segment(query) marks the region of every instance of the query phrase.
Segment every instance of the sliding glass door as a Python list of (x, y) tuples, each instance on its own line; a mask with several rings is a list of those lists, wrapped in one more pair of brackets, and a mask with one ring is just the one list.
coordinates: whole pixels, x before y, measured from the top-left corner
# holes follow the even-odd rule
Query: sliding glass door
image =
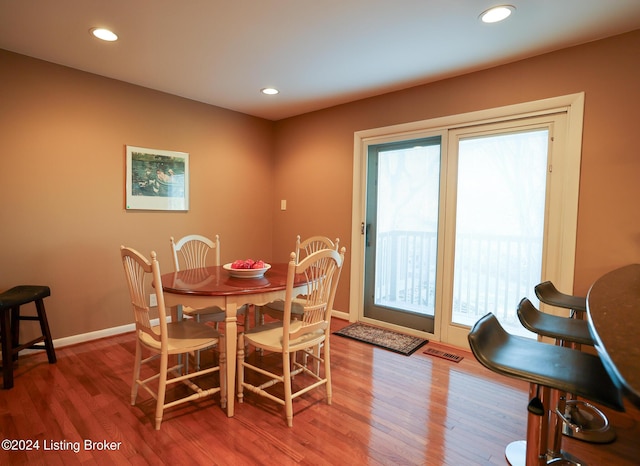
[(368, 160), (366, 236), (365, 300), (364, 313), (365, 317), (426, 332), (433, 332), (434, 325), (439, 199), (439, 186), (441, 153), (440, 136), (370, 146)]
[[(532, 288), (545, 277), (544, 271), (558, 266), (561, 250), (563, 186), (560, 178), (553, 178), (554, 153), (564, 145), (558, 143), (566, 132), (566, 113), (559, 113), (442, 129), (421, 135), (366, 144), (366, 186), (365, 219), (361, 226), (364, 244), (363, 297), (362, 320), (432, 334), (441, 341), (464, 347), (469, 329), (484, 313), (493, 312), (509, 332), (529, 336), (517, 320), (516, 307), (523, 296), (537, 303)], [(556, 157), (558, 170), (562, 171), (565, 162)]]

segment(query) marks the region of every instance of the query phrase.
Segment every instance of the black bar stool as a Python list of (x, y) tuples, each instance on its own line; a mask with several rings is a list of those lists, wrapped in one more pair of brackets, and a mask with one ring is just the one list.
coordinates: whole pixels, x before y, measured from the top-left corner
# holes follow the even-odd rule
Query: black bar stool
[(573, 344), (594, 346), (594, 342), (588, 327), (588, 322), (584, 320), (558, 316), (539, 311), (531, 302), (528, 298), (523, 298), (518, 305), (518, 317), (525, 328), (539, 335), (554, 338), (556, 342), (564, 346), (568, 346), (574, 349), (579, 349), (572, 346)]
[[(13, 373), (14, 361), (17, 361), (19, 352), (25, 349), (46, 349), (48, 360), (50, 364), (56, 363), (56, 358), (48, 323), (43, 300), (50, 295), (50, 288), (46, 286), (22, 285), (10, 289), (0, 294), (0, 334), (2, 355), (3, 385), (5, 389), (13, 388)], [(19, 344), (19, 329), (21, 320), (35, 320), (39, 321), (42, 335), (28, 342)], [(20, 315), (20, 306), (31, 302), (35, 302), (37, 316), (26, 316)]]
[[(523, 305), (523, 311), (528, 317), (518, 315), (522, 323), (529, 330), (540, 335), (556, 339), (556, 344), (579, 349), (583, 343), (590, 346), (595, 345), (583, 315), (586, 310), (586, 298), (562, 293), (549, 280), (535, 286), (534, 291), (540, 302), (553, 306), (570, 310), (570, 318), (565, 318), (544, 313), (536, 309), (529, 301)], [(575, 400), (572, 394), (566, 394), (567, 401), (566, 406), (567, 410), (563, 416), (564, 421), (562, 433), (567, 436), (591, 443), (610, 443), (616, 438), (615, 430), (609, 425), (607, 417), (592, 406), (582, 401)]]
[[(523, 326), (529, 330), (539, 335), (555, 339), (556, 345), (579, 349), (581, 345), (594, 345), (586, 320), (556, 316), (539, 311), (527, 298), (523, 298), (519, 304), (517, 310), (518, 317)], [(565, 410), (558, 413), (563, 422), (562, 430), (558, 432), (558, 438), (553, 441), (559, 446), (561, 434), (591, 443), (609, 443), (616, 439), (615, 431), (611, 426), (605, 414), (589, 403), (582, 400), (576, 400), (574, 395), (560, 392), (558, 396), (565, 402)]]
[(549, 281), (545, 281), (535, 286), (534, 291), (540, 302), (553, 306), (569, 309), (571, 313), (570, 316), (582, 319), (584, 318), (584, 313), (587, 309), (586, 304), (586, 298), (582, 297), (565, 294), (557, 290), (553, 283)]
[(511, 442), (504, 452), (508, 462), (513, 466), (527, 465), (568, 464), (578, 465), (583, 463), (570, 454), (559, 449), (555, 450), (549, 447), (549, 428), (553, 427), (552, 436), (556, 439), (556, 430), (560, 428), (560, 422), (552, 422), (551, 415), (555, 392), (560, 391), (572, 393), (616, 410), (624, 411), (621, 392), (612, 381), (598, 356), (565, 347), (542, 343), (523, 337), (511, 335), (505, 331), (493, 314), (489, 313), (477, 321), (468, 336), (470, 347), (477, 360), (486, 367), (496, 373), (528, 382), (530, 386), (529, 392), (531, 397), (528, 408), (526, 441)]

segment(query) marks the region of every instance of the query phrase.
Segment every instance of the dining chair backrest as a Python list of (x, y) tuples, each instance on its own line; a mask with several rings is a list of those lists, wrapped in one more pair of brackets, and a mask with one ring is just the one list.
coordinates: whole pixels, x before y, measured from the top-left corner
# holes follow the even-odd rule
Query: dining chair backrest
[[(215, 235), (215, 241), (204, 236), (195, 234), (185, 236), (177, 241), (171, 236), (170, 241), (173, 255), (174, 269), (176, 272), (182, 269), (189, 269), (202, 268), (207, 266), (206, 260), (209, 252), (213, 251), (214, 257), (214, 261), (213, 265), (220, 266), (220, 240), (219, 235)], [(180, 256), (184, 267), (180, 268)]]
[[(312, 253), (298, 262), (295, 253), (291, 254), (288, 269), (287, 283), (284, 306), (283, 333), (283, 346), (287, 348), (290, 340), (298, 340), (307, 334), (323, 332), (328, 335), (330, 327), (331, 312), (342, 267), (344, 261), (345, 247), (340, 252), (330, 249), (322, 249)], [(296, 275), (303, 275), (306, 280), (306, 289), (302, 295), (294, 296), (294, 280)], [(292, 305), (294, 301), (302, 306), (304, 313), (300, 320), (292, 321), (291, 317)]]
[(338, 238), (334, 241), (327, 237), (318, 235), (309, 237), (302, 241), (300, 235), (298, 235), (296, 241), (296, 248), (295, 252), (297, 262), (301, 261), (305, 257), (310, 255), (313, 253), (322, 249), (332, 249), (338, 252), (340, 239)]
[[(136, 331), (138, 338), (143, 338), (145, 334), (150, 338), (160, 343), (162, 349), (167, 349), (167, 332), (166, 311), (162, 289), (160, 268), (155, 251), (151, 251), (151, 262), (137, 251), (121, 245), (121, 256), (127, 280), (135, 321)], [(147, 298), (150, 292), (150, 284), (154, 284), (157, 298), (158, 322), (157, 331), (152, 328), (150, 316), (150, 308)]]
[[(318, 235), (310, 237), (302, 241), (300, 235), (296, 235), (295, 260), (299, 262), (310, 255), (320, 250), (326, 249), (338, 251), (339, 245), (339, 237), (334, 241), (327, 237)], [(277, 320), (282, 320), (283, 316), (284, 301), (280, 299), (266, 304), (266, 305), (257, 307), (256, 322), (264, 323), (264, 316), (266, 315)], [(301, 314), (301, 309), (296, 302), (292, 313), (297, 320)]]

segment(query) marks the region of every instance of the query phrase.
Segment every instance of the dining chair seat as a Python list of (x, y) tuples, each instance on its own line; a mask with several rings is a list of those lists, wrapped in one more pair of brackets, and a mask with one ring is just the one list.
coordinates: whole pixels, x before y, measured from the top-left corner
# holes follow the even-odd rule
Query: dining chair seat
[[(193, 320), (186, 320), (177, 322), (167, 322), (166, 330), (167, 340), (167, 349), (170, 354), (182, 354), (188, 352), (194, 352), (210, 343), (211, 340), (219, 337), (219, 333), (213, 328), (207, 325), (203, 325)], [(161, 350), (163, 344), (155, 338), (146, 333), (142, 333), (140, 336), (141, 341), (148, 347), (155, 350)], [(160, 326), (154, 326), (150, 329), (156, 334), (160, 334)]]
[[(266, 351), (278, 352), (282, 352), (284, 347), (282, 335), (283, 331), (283, 327), (281, 322), (271, 322), (249, 330), (244, 333), (245, 339), (249, 339)], [(320, 328), (312, 332), (303, 333), (299, 338), (289, 339), (289, 350), (294, 351), (301, 350), (317, 344), (323, 340), (324, 336), (324, 328)], [(294, 334), (302, 329), (303, 323), (299, 320), (294, 320), (290, 326), (290, 332)]]

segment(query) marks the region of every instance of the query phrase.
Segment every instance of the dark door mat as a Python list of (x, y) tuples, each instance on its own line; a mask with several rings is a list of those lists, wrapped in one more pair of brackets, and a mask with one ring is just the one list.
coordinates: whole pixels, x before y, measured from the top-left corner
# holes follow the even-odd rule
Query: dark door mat
[(428, 354), (437, 357), (455, 362), (457, 363), (461, 361), (465, 357), (451, 353), (439, 350), (432, 348), (428, 348), (422, 352), (425, 354)]
[(428, 340), (361, 323), (355, 323), (335, 332), (333, 334), (367, 343), (405, 355), (410, 355), (428, 342)]

